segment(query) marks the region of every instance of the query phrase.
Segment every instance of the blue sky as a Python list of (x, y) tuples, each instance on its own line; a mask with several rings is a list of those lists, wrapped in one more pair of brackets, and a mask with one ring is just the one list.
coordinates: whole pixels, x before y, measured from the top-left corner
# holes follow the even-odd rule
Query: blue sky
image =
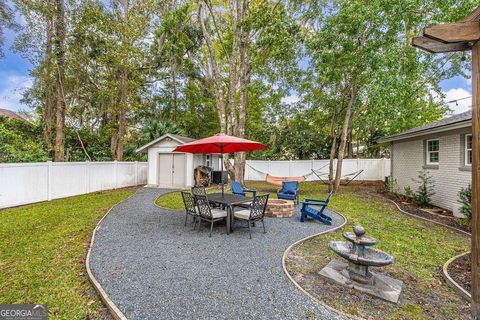
[[(9, 109), (15, 111), (29, 111), (20, 101), (24, 90), (32, 85), (32, 78), (30, 75), (30, 71), (33, 67), (27, 59), (22, 58), (19, 54), (12, 52), (10, 48), (13, 42), (15, 35), (12, 31), (7, 30), (5, 34), (6, 38), (3, 50), (5, 54), (4, 58), (0, 60), (0, 108)], [(471, 81), (462, 77), (456, 77), (443, 81), (441, 84), (442, 89), (446, 96), (445, 101), (449, 101), (470, 96), (471, 94)], [(458, 106), (454, 103), (449, 104), (454, 114), (469, 110), (471, 103), (470, 99), (458, 101)], [(283, 99), (287, 103), (297, 101), (299, 98), (294, 95)]]

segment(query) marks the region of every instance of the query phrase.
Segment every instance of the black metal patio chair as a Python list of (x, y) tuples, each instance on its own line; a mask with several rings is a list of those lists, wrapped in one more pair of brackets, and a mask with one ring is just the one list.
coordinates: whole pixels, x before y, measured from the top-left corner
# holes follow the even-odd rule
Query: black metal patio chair
[(184, 226), (186, 226), (187, 225), (188, 217), (192, 215), (193, 221), (193, 229), (195, 229), (195, 226), (198, 219), (198, 215), (194, 201), (192, 194), (188, 192), (182, 191), (181, 193), (185, 209), (186, 216)]
[(254, 223), (258, 221), (262, 222), (264, 233), (266, 233), (264, 218), (266, 208), (269, 196), (269, 194), (265, 194), (263, 195), (259, 195), (254, 198), (252, 203), (248, 209), (243, 208), (240, 210), (234, 212), (234, 221), (237, 220), (246, 221), (248, 225), (250, 239), (252, 238), (251, 233), (251, 228)]
[(219, 221), (227, 219), (227, 213), (223, 210), (211, 207), (208, 199), (206, 195), (194, 195), (195, 202), (198, 210), (199, 228), (199, 232), (201, 228), (201, 220), (206, 221), (210, 223), (210, 232), (209, 237), (211, 237), (213, 228), (213, 223)]

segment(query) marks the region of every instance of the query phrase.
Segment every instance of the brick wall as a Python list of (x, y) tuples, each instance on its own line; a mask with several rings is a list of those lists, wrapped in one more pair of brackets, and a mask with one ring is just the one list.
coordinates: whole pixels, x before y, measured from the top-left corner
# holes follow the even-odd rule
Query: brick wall
[[(467, 129), (461, 129), (442, 133), (392, 142), (391, 151), (392, 176), (396, 180), (398, 189), (397, 191), (403, 194), (405, 187), (410, 186), (415, 192), (419, 184), (415, 181), (420, 171), (424, 168), (428, 171), (433, 178), (436, 192), (432, 199), (433, 204), (453, 211), (456, 216), (462, 216), (459, 210), (458, 193), (461, 188), (466, 186), (471, 183), (471, 170), (464, 166), (464, 160), (463, 156), (464, 148), (464, 134), (472, 132)], [(426, 166), (425, 159), (425, 139), (439, 139), (439, 163), (438, 167)]]

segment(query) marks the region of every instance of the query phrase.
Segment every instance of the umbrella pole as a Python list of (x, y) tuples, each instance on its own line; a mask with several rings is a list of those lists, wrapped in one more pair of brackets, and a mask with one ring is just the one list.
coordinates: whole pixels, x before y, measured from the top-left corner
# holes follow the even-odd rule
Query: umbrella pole
[(222, 192), (222, 199), (224, 196), (224, 181), (223, 176), (224, 166), (223, 149), (223, 145), (220, 146), (221, 154), (221, 176)]

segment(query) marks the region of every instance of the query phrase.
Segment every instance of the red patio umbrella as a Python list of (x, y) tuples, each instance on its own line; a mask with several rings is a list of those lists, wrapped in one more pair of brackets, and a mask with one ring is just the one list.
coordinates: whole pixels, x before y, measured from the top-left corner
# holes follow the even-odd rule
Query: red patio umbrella
[[(214, 153), (218, 153), (222, 155), (221, 169), (222, 173), (224, 169), (223, 162), (223, 153), (241, 152), (245, 152), (263, 149), (268, 147), (258, 142), (223, 134), (216, 134), (216, 135), (184, 144), (175, 148), (174, 152), (183, 152), (199, 154)], [(222, 176), (222, 196), (224, 192), (224, 186), (223, 173)]]

